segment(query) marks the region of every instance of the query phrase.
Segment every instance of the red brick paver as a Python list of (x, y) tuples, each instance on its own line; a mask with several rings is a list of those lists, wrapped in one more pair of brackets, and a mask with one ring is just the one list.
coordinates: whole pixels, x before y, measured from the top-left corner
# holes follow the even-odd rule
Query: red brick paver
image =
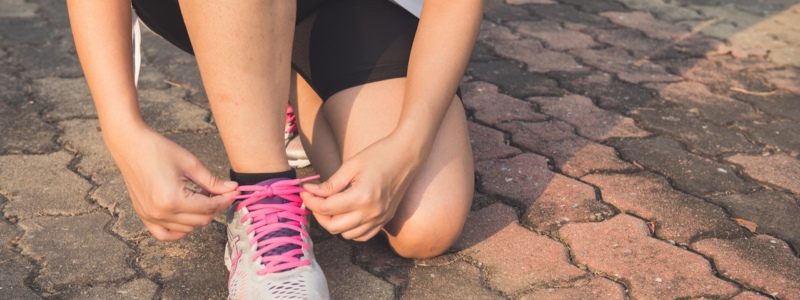
[(794, 255), (786, 243), (773, 237), (764, 234), (749, 238), (732, 240), (710, 239), (697, 242), (692, 244), (692, 248), (710, 257), (723, 276), (744, 284), (744, 285), (781, 299), (800, 299), (800, 258)]
[(602, 223), (572, 224), (566, 225), (559, 230), (560, 235), (570, 247), (574, 262), (587, 266), (592, 272), (599, 272), (625, 283), (632, 298), (641, 299), (671, 299), (701, 295), (713, 297), (730, 297), (739, 291), (735, 285), (715, 277), (708, 261), (696, 254), (650, 237), (645, 222), (628, 215), (620, 215)]
[(800, 162), (797, 158), (782, 154), (766, 156), (751, 156), (739, 154), (726, 159), (730, 162), (735, 163), (743, 166), (745, 174), (751, 177), (779, 188), (786, 189), (800, 196)]
[(586, 176), (582, 179), (599, 187), (604, 201), (613, 205), (624, 212), (633, 214), (653, 222), (655, 233), (658, 237), (686, 245), (700, 238), (711, 237), (743, 237), (748, 232), (730, 220), (721, 208), (690, 195), (674, 190), (664, 178), (651, 173), (644, 173), (604, 175), (600, 174)]
[(470, 257), (480, 264), (490, 287), (500, 291), (507, 295), (517, 294), (532, 286), (549, 284), (570, 281), (586, 273), (569, 263), (565, 246), (551, 239), (532, 232), (518, 225), (514, 211), (510, 208), (499, 204), (495, 204), (470, 215), (462, 238), (456, 243), (455, 248), (463, 249), (461, 253)]

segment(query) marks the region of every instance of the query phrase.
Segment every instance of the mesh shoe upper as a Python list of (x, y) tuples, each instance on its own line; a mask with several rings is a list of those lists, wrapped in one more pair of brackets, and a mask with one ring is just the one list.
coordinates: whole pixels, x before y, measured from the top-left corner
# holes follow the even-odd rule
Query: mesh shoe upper
[(303, 179), (273, 179), (250, 186), (239, 186), (243, 194), (234, 198), (242, 200), (232, 207), (228, 215), (228, 242), (225, 255), (226, 264), (231, 272), (229, 280), (229, 299), (328, 299), (328, 290), (325, 278), (313, 255), (312, 249), (313, 245), (305, 229), (307, 211), (303, 208), (299, 193), (302, 189), (298, 184), (318, 177), (316, 176)]

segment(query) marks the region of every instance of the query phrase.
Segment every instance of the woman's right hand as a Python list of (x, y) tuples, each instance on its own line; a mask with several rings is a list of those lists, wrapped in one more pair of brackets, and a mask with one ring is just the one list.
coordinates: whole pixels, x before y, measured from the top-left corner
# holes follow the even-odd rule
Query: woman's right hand
[[(139, 113), (138, 98), (134, 84), (131, 46), (131, 12), (130, 1), (97, 1), (67, 0), (70, 21), (77, 52), (96, 108), (106, 144), (123, 175), (135, 209), (150, 232), (159, 240), (178, 240), (196, 228), (209, 224), (214, 217), (231, 203), (237, 184), (232, 182), (226, 182), (215, 176), (189, 152), (145, 125)], [(204, 189), (200, 194), (185, 189), (189, 180)]]
[[(135, 210), (147, 228), (156, 239), (170, 241), (182, 238), (197, 228), (208, 225), (217, 214), (232, 203), (231, 196), (239, 194), (236, 190), (237, 183), (223, 180), (212, 173), (190, 152), (143, 124), (137, 128), (127, 128), (122, 132), (108, 132), (104, 130), (104, 137), (107, 146), (122, 173)], [(186, 185), (193, 182), (204, 191), (198, 193), (188, 190)]]

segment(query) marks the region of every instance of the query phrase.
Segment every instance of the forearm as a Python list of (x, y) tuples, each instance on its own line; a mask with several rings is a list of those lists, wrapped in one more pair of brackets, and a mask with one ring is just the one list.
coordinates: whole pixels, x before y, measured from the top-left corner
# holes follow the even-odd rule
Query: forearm
[(89, 1), (85, 0), (67, 0), (70, 21), (77, 51), (104, 133), (121, 131), (144, 124), (139, 112), (132, 67), (130, 1), (112, 0)]
[(429, 152), (435, 136), (465, 71), (477, 34), (482, 16), (482, 0), (459, 1), (439, 0), (425, 0), (423, 11), (412, 48), (407, 77), (404, 103), (396, 133), (407, 136), (417, 136), (409, 147), (425, 154)]

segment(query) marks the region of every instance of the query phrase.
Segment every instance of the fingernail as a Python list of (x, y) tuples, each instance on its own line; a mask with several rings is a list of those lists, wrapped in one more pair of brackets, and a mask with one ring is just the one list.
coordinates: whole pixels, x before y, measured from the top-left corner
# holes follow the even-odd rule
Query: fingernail
[(237, 185), (237, 183), (233, 181), (226, 181), (222, 184), (226, 187), (236, 187)]

